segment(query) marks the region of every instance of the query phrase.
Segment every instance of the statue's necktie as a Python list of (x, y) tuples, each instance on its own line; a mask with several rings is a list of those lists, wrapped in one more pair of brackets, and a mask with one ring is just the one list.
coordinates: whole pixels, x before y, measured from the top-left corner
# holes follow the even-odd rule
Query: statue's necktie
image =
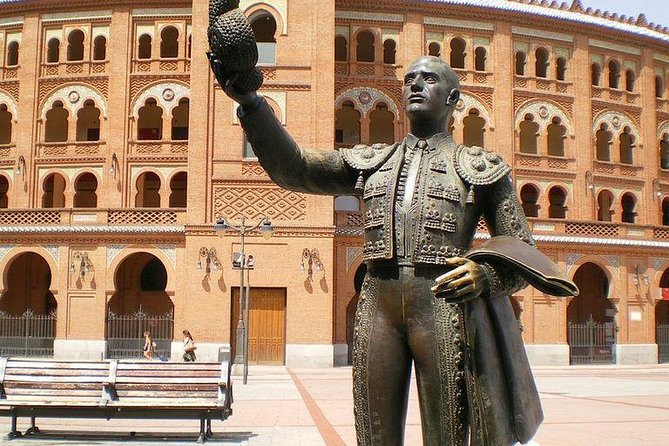
[(410, 208), (416, 186), (423, 152), (427, 149), (428, 145), (426, 140), (420, 139), (416, 146), (416, 151), (411, 161), (411, 163), (407, 172), (406, 184), (402, 201), (402, 207), (408, 212)]

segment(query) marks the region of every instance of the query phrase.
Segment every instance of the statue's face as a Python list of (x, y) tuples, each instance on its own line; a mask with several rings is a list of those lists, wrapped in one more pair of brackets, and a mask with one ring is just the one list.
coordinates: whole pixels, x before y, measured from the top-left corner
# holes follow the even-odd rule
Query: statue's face
[(445, 74), (445, 68), (442, 63), (427, 59), (419, 59), (410, 66), (404, 78), (403, 96), (405, 111), (410, 120), (421, 119), (437, 119), (446, 113), (449, 94), (454, 87), (450, 85)]

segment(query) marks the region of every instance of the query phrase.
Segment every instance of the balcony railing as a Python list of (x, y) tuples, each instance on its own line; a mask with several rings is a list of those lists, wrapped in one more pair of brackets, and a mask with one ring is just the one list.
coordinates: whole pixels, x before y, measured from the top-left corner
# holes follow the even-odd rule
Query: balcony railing
[(485, 71), (478, 71), (463, 69), (454, 69), (454, 70), (458, 76), (459, 80), (462, 84), (477, 84), (492, 85), (493, 81), (493, 73)]
[(569, 82), (537, 77), (524, 76), (514, 75), (514, 88), (535, 90), (553, 93), (566, 94), (573, 94), (573, 83)]
[(188, 140), (160, 140), (156, 141), (148, 140), (143, 141), (132, 141), (129, 143), (131, 155), (140, 156), (144, 156), (151, 155), (155, 156), (159, 155), (186, 156), (188, 153)]
[(10, 159), (14, 158), (15, 154), (16, 144), (11, 143), (13, 144), (0, 144), (0, 159)]
[(93, 156), (104, 155), (105, 153), (106, 142), (102, 141), (75, 141), (77, 142), (37, 143), (38, 152), (40, 157), (59, 157), (82, 156)]
[(557, 171), (571, 173), (576, 173), (575, 159), (571, 158), (545, 155), (521, 153), (516, 153), (515, 158), (515, 166), (524, 170), (543, 171)]
[(186, 209), (141, 208), (111, 209), (87, 208), (43, 209), (0, 209), (0, 227), (30, 226), (49, 227), (88, 226), (165, 226), (184, 225), (186, 221)]
[(166, 72), (179, 73), (189, 73), (191, 68), (191, 60), (186, 58), (171, 58), (169, 59), (164, 58), (160, 59), (134, 59), (132, 62), (132, 73)]
[[(641, 225), (637, 224), (609, 222), (600, 222), (558, 219), (548, 219), (528, 218), (530, 226), (534, 235), (554, 235), (593, 238), (626, 239), (669, 241), (669, 226)], [(362, 213), (355, 212), (336, 211), (335, 216), (335, 227), (340, 230), (363, 229), (364, 225)], [(477, 232), (488, 232), (485, 223), (480, 221), (477, 228)]]
[(361, 62), (349, 61), (343, 62), (335, 62), (335, 74), (339, 76), (344, 76), (349, 75), (363, 77), (389, 78), (398, 79), (398, 70), (402, 68), (401, 65), (377, 63), (378, 62)]
[(640, 106), (640, 94), (632, 92), (628, 92), (623, 90), (605, 87), (592, 86), (592, 98), (619, 103), (623, 102), (629, 104)]
[(19, 67), (17, 64), (16, 66), (2, 67), (0, 67), (0, 79), (3, 80), (14, 80), (18, 78), (18, 73)]
[(644, 165), (618, 163), (595, 160), (593, 162), (595, 176), (596, 175), (619, 177), (633, 178), (642, 176), (644, 169)]
[(50, 63), (42, 63), (40, 73), (41, 77), (81, 76), (101, 74), (106, 74), (108, 70), (108, 61), (70, 61)]

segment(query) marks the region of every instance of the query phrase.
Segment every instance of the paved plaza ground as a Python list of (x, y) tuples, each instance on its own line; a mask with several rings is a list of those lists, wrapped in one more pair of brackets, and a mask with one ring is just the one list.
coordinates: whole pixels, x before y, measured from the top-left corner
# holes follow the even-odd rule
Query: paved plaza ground
[[(611, 366), (583, 366), (558, 368), (535, 368), (535, 375), (543, 403), (546, 419), (533, 442), (534, 446), (669, 446), (669, 366), (641, 366), (633, 367)], [(244, 385), (235, 376), (233, 415), (227, 422), (213, 422), (214, 437), (206, 444), (278, 446), (355, 446), (351, 388), (351, 367), (325, 369), (290, 369), (283, 367), (251, 367), (248, 384)], [(198, 422), (138, 420), (109, 421), (60, 419), (37, 421), (43, 432), (37, 438), (3, 441), (13, 446), (95, 445), (137, 445), (166, 444), (170, 446), (193, 445), (197, 436)], [(405, 444), (410, 446), (422, 445), (415, 382), (412, 386)], [(4, 431), (9, 429), (9, 419), (4, 419)]]

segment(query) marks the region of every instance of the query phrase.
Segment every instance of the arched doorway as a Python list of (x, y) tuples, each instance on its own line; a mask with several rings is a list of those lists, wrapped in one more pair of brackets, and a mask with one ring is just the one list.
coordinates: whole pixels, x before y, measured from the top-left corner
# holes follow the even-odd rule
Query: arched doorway
[(157, 345), (154, 354), (156, 358), (169, 357), (171, 352), (171, 344), (174, 338), (174, 304), (166, 292), (167, 278), (167, 270), (161, 261), (154, 255), (144, 252), (130, 255), (122, 261), (115, 274), (115, 291), (107, 305), (107, 329), (106, 334), (108, 358), (142, 358), (143, 336), (144, 331), (149, 331)]
[(585, 263), (575, 272), (574, 281), (580, 290), (580, 294), (570, 302), (567, 309), (568, 327), (568, 341), (570, 348), (570, 364), (610, 364), (615, 362), (616, 323), (615, 319), (616, 309), (608, 298), (609, 288), (609, 280), (604, 271), (594, 263)]
[(655, 308), (656, 334), (656, 342), (658, 345), (658, 359), (659, 363), (669, 363), (669, 268), (663, 274), (660, 280), (660, 284), (662, 300), (658, 302)]
[(5, 278), (6, 289), (0, 298), (0, 356), (53, 356), (53, 345), (56, 334), (56, 318), (57, 302), (50, 290), (52, 276), (50, 267), (44, 258), (38, 254), (30, 252), (21, 254), (14, 259), (7, 267)]
[(354, 333), (355, 317), (360, 293), (367, 270), (367, 266), (363, 263), (358, 268), (354, 277), (354, 286), (356, 294), (351, 299), (347, 307), (346, 314), (346, 337), (348, 349), (348, 365), (352, 365), (353, 351)]

